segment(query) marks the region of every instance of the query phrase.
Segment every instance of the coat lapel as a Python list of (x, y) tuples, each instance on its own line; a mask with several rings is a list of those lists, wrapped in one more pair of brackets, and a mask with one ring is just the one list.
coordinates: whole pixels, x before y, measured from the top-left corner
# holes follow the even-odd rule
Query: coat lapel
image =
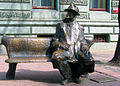
[(61, 29), (63, 29), (64, 37), (67, 42), (67, 37), (66, 33), (67, 35), (66, 30), (66, 24), (62, 22), (61, 25)]

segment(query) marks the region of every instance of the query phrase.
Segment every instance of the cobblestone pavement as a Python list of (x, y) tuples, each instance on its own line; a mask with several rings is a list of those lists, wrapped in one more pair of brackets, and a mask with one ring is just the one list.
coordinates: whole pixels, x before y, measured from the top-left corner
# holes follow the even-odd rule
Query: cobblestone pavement
[[(0, 58), (0, 86), (61, 86), (60, 84), (62, 80), (62, 76), (60, 74), (58, 70), (54, 69), (53, 68), (51, 63), (50, 62), (38, 63), (18, 63), (16, 73), (15, 80), (6, 80), (5, 77), (6, 73), (8, 69), (8, 65), (9, 64), (5, 63), (5, 59), (7, 59), (7, 56), (3, 55), (1, 55)], [(119, 67), (111, 66), (105, 64), (101, 64), (107, 62), (113, 57), (114, 53), (114, 51), (102, 51), (100, 52), (92, 52), (93, 56), (97, 62), (96, 67), (95, 65), (95, 70), (97, 70), (93, 73), (89, 74), (89, 77), (87, 78), (81, 78), (82, 81), (81, 84), (77, 84), (73, 83), (68, 84), (67, 86), (120, 86), (120, 69)], [(100, 82), (99, 83), (95, 81), (91, 80), (92, 79), (97, 78), (95, 79), (101, 78), (101, 79), (106, 77), (110, 77), (108, 78), (114, 79), (110, 81)]]

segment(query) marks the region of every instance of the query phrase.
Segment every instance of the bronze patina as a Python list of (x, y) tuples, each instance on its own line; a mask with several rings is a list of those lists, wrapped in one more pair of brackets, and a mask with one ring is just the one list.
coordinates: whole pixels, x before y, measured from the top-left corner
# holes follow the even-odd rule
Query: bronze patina
[(66, 18), (61, 21), (61, 22), (57, 24), (56, 28), (56, 32), (54, 37), (52, 41), (52, 46), (53, 50), (52, 59), (53, 67), (59, 69), (60, 72), (64, 79), (62, 83), (64, 85), (69, 83), (70, 82), (80, 83), (80, 79), (79, 77), (83, 74), (90, 73), (94, 71), (94, 61), (91, 54), (89, 50), (90, 46), (86, 40), (84, 36), (84, 28), (75, 20), (77, 15), (79, 15), (79, 11), (78, 6), (77, 8), (75, 4), (72, 4), (68, 7), (69, 8), (64, 10), (67, 12)]

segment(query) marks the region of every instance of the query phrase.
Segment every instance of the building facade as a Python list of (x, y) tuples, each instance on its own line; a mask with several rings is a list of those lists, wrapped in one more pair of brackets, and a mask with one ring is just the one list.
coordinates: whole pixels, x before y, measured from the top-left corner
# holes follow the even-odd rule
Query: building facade
[[(62, 20), (65, 16), (65, 14), (64, 9), (65, 9), (69, 6), (71, 2), (76, 4), (79, 7), (80, 15), (77, 19), (77, 20), (81, 25), (85, 27), (85, 35), (92, 36), (94, 37), (95, 42), (100, 43), (105, 43), (109, 44), (117, 41), (118, 39), (119, 28), (118, 27), (118, 19), (117, 21), (118, 15), (118, 8), (119, 0), (0, 0), (0, 39), (5, 33), (7, 36), (16, 37), (32, 37), (49, 36), (53, 36), (56, 30), (55, 28), (56, 24)], [(0, 45), (0, 54), (4, 54), (5, 53), (5, 49), (3, 45)]]

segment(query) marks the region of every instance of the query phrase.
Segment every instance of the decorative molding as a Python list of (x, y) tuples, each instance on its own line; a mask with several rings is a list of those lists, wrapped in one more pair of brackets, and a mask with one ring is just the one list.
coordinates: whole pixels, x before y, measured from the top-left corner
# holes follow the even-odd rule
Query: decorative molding
[(61, 0), (60, 3), (63, 4), (68, 4), (73, 3), (78, 4), (82, 6), (87, 6), (88, 4), (88, 0)]
[(88, 13), (80, 13), (80, 17), (79, 15), (78, 19), (88, 19)]
[(0, 18), (30, 18), (30, 12), (28, 11), (0, 11)]
[[(85, 13), (80, 13), (80, 16), (77, 17), (77, 19), (88, 19), (88, 13), (87, 12)], [(61, 12), (61, 19), (64, 19), (66, 16), (67, 15), (63, 12)]]
[(0, 0), (0, 2), (12, 2), (25, 3), (29, 3), (31, 1), (29, 0)]
[(111, 20), (118, 20), (118, 14), (112, 14), (111, 16)]
[(25, 10), (26, 11), (31, 9), (30, 4), (31, 3), (8, 3), (2, 2), (4, 3), (0, 3), (0, 10), (21, 10), (19, 11), (23, 10), (21, 11)]
[(41, 10), (42, 11), (38, 10), (40, 11), (36, 10), (33, 10), (32, 13), (32, 18), (35, 19), (59, 19), (59, 12), (57, 11), (53, 11), (47, 10), (49, 11), (43, 10), (45, 11)]
[(112, 3), (112, 7), (118, 7), (119, 3), (119, 1), (113, 1)]

